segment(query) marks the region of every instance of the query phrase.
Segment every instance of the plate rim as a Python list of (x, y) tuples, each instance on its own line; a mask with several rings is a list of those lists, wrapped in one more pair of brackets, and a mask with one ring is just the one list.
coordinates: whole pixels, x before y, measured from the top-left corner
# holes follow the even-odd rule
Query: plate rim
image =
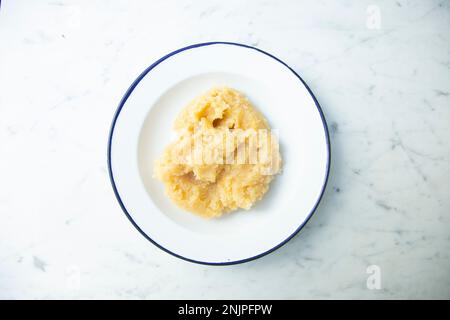
[[(314, 214), (324, 194), (329, 179), (331, 159), (331, 146), (328, 126), (322, 109), (317, 99), (309, 87), (296, 71), (283, 61), (275, 56), (263, 50), (256, 47), (236, 42), (218, 41), (213, 41), (194, 44), (180, 48), (165, 55), (154, 62), (148, 67), (134, 80), (121, 99), (113, 117), (108, 136), (107, 153), (107, 161), (109, 177), (112, 188), (116, 198), (122, 210), (131, 223), (139, 232), (145, 238), (158, 248), (167, 253), (180, 259), (193, 263), (204, 265), (222, 266), (239, 264), (248, 262), (260, 258), (269, 254), (282, 247), (300, 232)], [(319, 196), (310, 212), (306, 218), (293, 233), (280, 243), (270, 249), (251, 257), (234, 261), (214, 262), (202, 261), (188, 258), (169, 250), (158, 243), (154, 240), (141, 229), (133, 219), (123, 203), (116, 186), (112, 169), (111, 160), (112, 139), (116, 123), (122, 109), (131, 94), (142, 79), (155, 67), (170, 57), (184, 51), (210, 45), (218, 45), (216, 44), (237, 46), (255, 50), (275, 60), (291, 71), (297, 77), (307, 90), (314, 102), (319, 113), (321, 119), (325, 134), (327, 149), (327, 154), (326, 173)]]

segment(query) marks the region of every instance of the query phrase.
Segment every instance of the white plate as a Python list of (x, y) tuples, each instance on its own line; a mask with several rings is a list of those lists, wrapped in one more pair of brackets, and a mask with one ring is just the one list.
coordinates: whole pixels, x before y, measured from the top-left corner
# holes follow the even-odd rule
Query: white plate
[[(328, 130), (320, 107), (310, 90), (299, 76), (283, 62), (268, 53), (252, 47), (233, 43), (216, 42), (193, 45), (170, 53), (153, 64), (142, 73), (130, 87), (121, 101), (113, 121), (109, 141), (108, 158), (109, 172), (114, 191), (123, 210), (135, 227), (149, 240), (163, 250), (188, 261), (207, 264), (230, 264), (248, 261), (262, 256), (278, 248), (294, 236), (310, 218), (322, 196), (328, 177), (330, 157)], [(241, 210), (217, 219), (207, 220), (180, 209), (166, 197), (162, 183), (152, 177), (153, 162), (162, 152), (164, 148), (175, 136), (171, 129), (176, 115), (191, 99), (212, 87), (226, 85), (242, 91), (267, 118), (272, 128), (278, 130), (281, 154), (283, 159), (283, 172), (274, 179), (266, 196), (249, 211)]]

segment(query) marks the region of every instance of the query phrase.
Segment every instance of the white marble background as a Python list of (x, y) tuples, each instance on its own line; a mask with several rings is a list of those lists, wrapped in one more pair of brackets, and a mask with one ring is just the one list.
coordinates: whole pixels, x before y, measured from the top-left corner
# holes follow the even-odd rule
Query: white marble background
[[(450, 298), (450, 1), (330, 1), (129, 1), (3, 0), (0, 11), (0, 298), (294, 298)], [(233, 41), (253, 45), (279, 56), (303, 76), (317, 96), (323, 108), (331, 130), (333, 160), (329, 185), (320, 207), (302, 232), (281, 249), (257, 261), (229, 267), (214, 267), (191, 264), (168, 255), (147, 242), (128, 221), (115, 200), (106, 170), (106, 144), (110, 123), (119, 100), (135, 77), (152, 62), (170, 51), (189, 44), (214, 40)], [(366, 268), (371, 265), (379, 266), (381, 273), (381, 290), (368, 290)]]

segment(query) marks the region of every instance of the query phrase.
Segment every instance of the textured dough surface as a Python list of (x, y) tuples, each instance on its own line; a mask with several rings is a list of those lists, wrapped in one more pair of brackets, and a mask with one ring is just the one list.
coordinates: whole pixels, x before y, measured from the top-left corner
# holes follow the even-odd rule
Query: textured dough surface
[[(270, 132), (270, 128), (265, 118), (257, 111), (243, 94), (231, 88), (221, 87), (211, 89), (203, 95), (196, 98), (183, 109), (175, 120), (174, 127), (178, 135), (177, 139), (166, 147), (161, 157), (155, 162), (154, 175), (165, 184), (165, 192), (181, 208), (205, 217), (216, 217), (239, 208), (248, 209), (268, 191), (270, 182), (280, 169), (281, 159), (278, 148), (278, 142)], [(259, 152), (255, 162), (251, 157), (248, 145), (252, 145)], [(263, 139), (251, 140), (258, 136), (253, 134), (259, 132), (267, 132), (267, 142)], [(247, 148), (245, 153), (237, 160), (239, 148)], [(205, 154), (208, 154), (208, 161), (205, 161)], [(263, 148), (266, 156), (261, 156)], [(198, 154), (202, 154), (199, 161)]]

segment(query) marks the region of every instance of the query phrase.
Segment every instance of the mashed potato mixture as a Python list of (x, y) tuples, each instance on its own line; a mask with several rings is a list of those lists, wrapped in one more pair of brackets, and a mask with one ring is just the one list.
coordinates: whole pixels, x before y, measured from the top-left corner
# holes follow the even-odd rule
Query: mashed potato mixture
[(230, 88), (221, 87), (212, 89), (195, 99), (182, 110), (175, 121), (174, 127), (177, 132), (177, 139), (166, 147), (161, 157), (155, 162), (154, 175), (165, 184), (166, 193), (181, 208), (205, 217), (216, 217), (239, 208), (248, 209), (268, 191), (269, 185), (275, 174), (280, 171), (281, 159), (276, 135), (271, 131), (267, 121), (252, 105), (242, 93)]

